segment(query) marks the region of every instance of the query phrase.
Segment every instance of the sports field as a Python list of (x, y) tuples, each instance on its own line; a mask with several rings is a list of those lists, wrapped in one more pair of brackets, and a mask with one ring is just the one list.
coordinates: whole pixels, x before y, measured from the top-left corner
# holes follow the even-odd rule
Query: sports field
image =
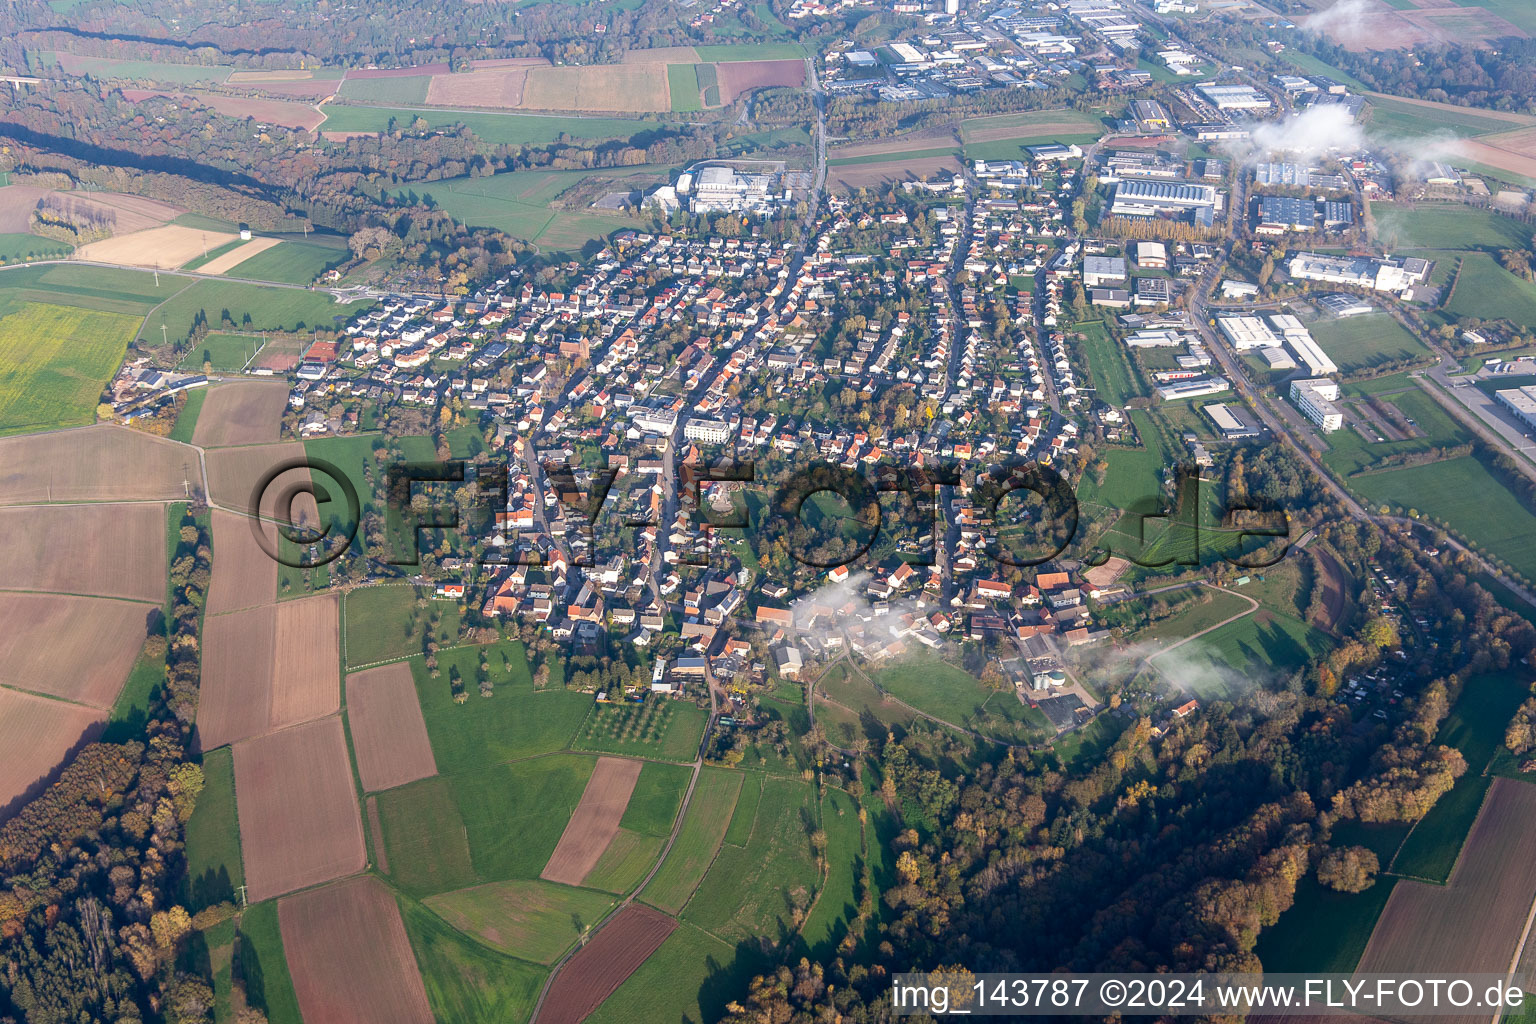
[(117, 370), (137, 325), (133, 317), (122, 313), (103, 312), (35, 302), (17, 303), (7, 301), (0, 305), (0, 362), (7, 370), (0, 378), (0, 433), (93, 423), (103, 388)]

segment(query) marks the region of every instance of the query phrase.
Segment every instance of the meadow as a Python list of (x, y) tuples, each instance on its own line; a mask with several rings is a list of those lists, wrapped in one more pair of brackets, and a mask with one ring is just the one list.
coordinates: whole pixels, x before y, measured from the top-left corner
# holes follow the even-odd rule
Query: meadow
[(159, 308), (143, 327), (143, 336), (151, 342), (159, 341), (161, 324), (167, 326), (166, 341), (179, 346), (188, 339), (199, 316), (212, 329), (228, 326), (223, 316), (227, 312), (236, 330), (244, 332), (287, 331), (335, 327), (337, 319), (350, 316), (358, 307), (335, 302), (328, 293), (202, 278), (185, 288)]
[[(353, 668), (422, 653), (426, 643), (434, 640), (444, 647), (457, 641), (461, 614), (457, 602), (433, 600), (430, 590), (404, 585), (387, 584), (354, 589), (345, 595), (343, 634), (348, 668)], [(418, 606), (418, 599), (425, 601), (425, 606)]]
[(1273, 925), (1262, 930), (1254, 951), (1266, 972), (1284, 973), (1325, 972), (1352, 973), (1358, 962), (1398, 879), (1390, 876), (1379, 877), (1371, 887), (1358, 894), (1340, 893), (1324, 887), (1309, 874), (1297, 883), (1294, 903)]
[(1084, 336), (1081, 345), (1084, 360), (1092, 376), (1099, 399), (1120, 408), (1130, 399), (1145, 394), (1144, 389), (1139, 386), (1125, 352), (1124, 346), (1110, 338), (1102, 322), (1092, 321), (1078, 324), (1076, 329)]
[(1158, 662), (1159, 669), (1174, 676), (1180, 684), (1202, 697), (1228, 698), (1270, 673), (1287, 673), (1302, 668), (1312, 657), (1328, 650), (1331, 641), (1325, 634), (1293, 617), (1262, 609), (1213, 630)]
[(1457, 316), (1465, 316), (1483, 319), (1506, 319), (1526, 330), (1536, 328), (1536, 284), (1522, 280), (1500, 266), (1490, 254), (1472, 253), (1464, 257), (1454, 290), (1446, 299), (1446, 311)]
[(409, 894), (420, 898), (488, 882), (537, 878), (545, 866), (583, 792), (594, 763), (592, 757), (564, 754), (531, 759), (453, 775), (438, 776), (381, 793), (377, 799), (391, 879)]
[(1391, 249), (1407, 247), (1447, 250), (1482, 250), (1491, 252), (1511, 248), (1527, 248), (1531, 243), (1534, 229), (1529, 225), (1487, 210), (1469, 208), (1460, 204), (1427, 204), (1419, 206), (1378, 205), (1374, 212), (1377, 236)]
[(591, 927), (600, 921), (615, 902), (611, 896), (585, 889), (535, 880), (492, 883), (427, 898), (423, 903), (460, 931), (476, 937), (489, 947), (522, 959), (544, 964), (555, 961)]
[(1431, 352), (1388, 313), (1375, 313), (1367, 315), (1320, 321), (1309, 326), (1315, 340), (1345, 373), (1368, 368), (1381, 363), (1428, 357)]
[(978, 732), (990, 738), (1010, 742), (1026, 742), (1038, 739), (1050, 732), (1048, 721), (1042, 713), (1021, 703), (1012, 690), (993, 690), (965, 671), (932, 657), (914, 656), (881, 669), (874, 677), (879, 686), (907, 704), (947, 722)]
[(241, 262), (228, 271), (228, 276), (242, 279), (307, 285), (319, 277), (324, 271), (345, 261), (350, 255), (345, 248), (295, 241), (284, 241)]
[(411, 899), (398, 899), (404, 923), (433, 1014), (441, 1021), (491, 1021), (520, 1024), (530, 1018), (547, 970), (499, 952), (468, 937)]
[(1423, 437), (1399, 441), (1368, 442), (1355, 429), (1347, 428), (1328, 434), (1329, 450), (1323, 454), (1323, 462), (1339, 474), (1346, 476), (1371, 469), (1382, 458), (1389, 455), (1424, 451), (1432, 447), (1454, 446), (1465, 443), (1471, 438), (1432, 398), (1422, 392), (1406, 374), (1396, 374), (1344, 388), (1346, 396), (1353, 398), (1373, 395), (1376, 401), (1397, 408), (1405, 417), (1414, 419)]
[(861, 872), (863, 838), (856, 799), (840, 789), (829, 789), (822, 800), (820, 811), (821, 826), (826, 836), (825, 859), (826, 875), (815, 904), (801, 929), (801, 936), (812, 951), (831, 951), (846, 934), (857, 913), (857, 887)]
[(196, 802), (194, 811), (187, 823), (185, 836), (188, 886), (187, 903), (193, 912), (221, 902), (236, 902), (236, 891), (244, 882), (234, 788), (235, 784), (232, 751), (228, 746), (207, 752), (203, 759), (204, 787)]
[(278, 920), (276, 899), (246, 907), (241, 916), (239, 926), (242, 973), (249, 1002), (265, 1012), (271, 1024), (304, 1024), (288, 968)]
[[(411, 665), (424, 718), (439, 771), (446, 774), (481, 768), (519, 758), (566, 749), (592, 703), (591, 697), (554, 686), (541, 692), (535, 689), (521, 643), (507, 642), (484, 648), (459, 648), (439, 652), (440, 678), (432, 679), (421, 656), (412, 658)], [(487, 675), (494, 688), (491, 697), (480, 697), (476, 680), (481, 650), (487, 654)], [(459, 672), (469, 696), (464, 704), (454, 703), (451, 690), (452, 673)]]
[(1351, 487), (1372, 504), (1420, 512), (1443, 523), (1488, 554), (1503, 559), (1527, 576), (1536, 576), (1536, 515), (1504, 487), (1475, 456), (1466, 456), (1421, 466), (1389, 470), (1353, 477)]
[(60, 259), (66, 257), (73, 251), (74, 247), (67, 243), (24, 233), (0, 233), (0, 264), (11, 264), (36, 260)]
[(668, 87), (670, 94), (671, 110), (675, 112), (695, 112), (702, 109), (700, 96), (701, 90), (699, 79), (694, 64), (667, 64)]
[(620, 827), (636, 833), (654, 836), (666, 836), (670, 834), (692, 773), (690, 767), (646, 761), (642, 768), (620, 822)]
[(421, 108), (327, 104), (323, 131), (381, 133), (395, 128), (404, 129), (419, 119), (432, 129), (446, 129), (461, 125), (484, 141), (493, 144), (522, 145), (544, 145), (558, 141), (563, 136), (578, 139), (629, 139), (659, 126), (653, 122), (620, 118), (578, 117), (533, 114), (449, 111)]
[(583, 1024), (631, 1024), (638, 1021), (693, 1022), (721, 1019), (727, 1001), (734, 998), (767, 963), (766, 956), (749, 954), (684, 921)]
[[(402, 104), (418, 104), (426, 102), (431, 75), (422, 74), (390, 77), (358, 78), (349, 78), (343, 81), (338, 93), (341, 98), (354, 101), (373, 103)], [(333, 131), (328, 122), (321, 127)]]
[(691, 702), (674, 700), (652, 695), (642, 703), (623, 702), (593, 703), (572, 744), (575, 749), (653, 757), (673, 761), (692, 761), (697, 752), (707, 714)]
[(65, 264), (31, 266), (11, 269), (0, 275), (0, 298), (11, 304), (3, 308), (11, 308), (29, 301), (142, 316), (155, 306), (187, 287), (185, 279), (167, 276), (157, 282), (156, 276), (150, 272), (107, 267), (73, 266)]
[(641, 894), (646, 903), (675, 914), (687, 903), (713, 860), (738, 803), (745, 773), (706, 767), (702, 771), (677, 839), (661, 868)]
[(32, 302), (17, 303), (7, 298), (0, 306), (0, 365), (7, 369), (0, 383), (0, 433), (93, 423), (103, 388), (118, 369), (137, 324), (131, 315)]
[(810, 786), (795, 780), (765, 779), (752, 833), (744, 848), (723, 846), (682, 913), (685, 920), (730, 943), (762, 937), (777, 941), (789, 937), (798, 929), (793, 904), (808, 908), (815, 891), (818, 873), (809, 835), (816, 819), (816, 795)]
[(1505, 120), (1480, 115), (1472, 109), (1463, 110), (1407, 103), (1380, 96), (1374, 96), (1369, 99), (1369, 119), (1365, 127), (1369, 133), (1394, 138), (1422, 139), (1426, 136), (1448, 134), (1463, 138), (1509, 130), (1517, 125)]
[(1438, 882), (1447, 881), (1487, 794), (1492, 777), (1483, 774), (1501, 748), (1505, 726), (1529, 692), (1526, 682), (1515, 672), (1484, 674), (1470, 678), (1437, 734), (1434, 742), (1459, 749), (1467, 763), (1467, 772), (1440, 798), (1408, 835), (1389, 867), (1396, 874)]

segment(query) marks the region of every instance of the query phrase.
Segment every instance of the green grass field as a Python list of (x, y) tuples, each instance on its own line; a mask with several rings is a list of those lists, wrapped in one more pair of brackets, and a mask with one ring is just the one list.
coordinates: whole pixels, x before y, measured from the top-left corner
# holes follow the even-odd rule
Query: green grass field
[[(836, 665), (816, 680), (816, 691), (819, 697), (823, 696), (852, 710), (861, 721), (847, 731), (840, 732), (827, 722), (828, 739), (841, 746), (847, 746), (860, 735), (866, 735), (865, 716), (871, 716), (882, 730), (882, 736), (866, 736), (870, 739), (883, 738), (883, 731), (891, 726), (907, 728), (916, 717), (911, 711), (882, 696), (872, 683), (843, 665)], [(820, 723), (828, 706), (824, 701), (818, 704), (817, 717)]]
[(430, 589), (403, 585), (387, 584), (354, 589), (346, 594), (344, 600), (344, 640), (348, 667), (367, 665), (423, 653), (426, 643), (434, 640), (443, 646), (457, 642), (461, 613), (456, 602), (434, 600)]
[(1018, 133), (1014, 141), (1051, 141), (1063, 130), (1058, 126), (1067, 125), (1077, 134), (1103, 134), (1103, 125), (1097, 118), (1070, 108), (1036, 111), (967, 118), (960, 123), (961, 139), (969, 143), (974, 135), (982, 130), (1016, 129)]
[(491, 949), (466, 936), (412, 900), (399, 899), (402, 917), (434, 1016), (440, 1021), (521, 1024), (530, 1017), (547, 972), (542, 968)]
[(493, 883), (426, 898), (423, 903), (460, 931), (469, 934), (490, 947), (518, 958), (544, 964), (552, 963), (605, 915), (615, 902), (608, 894), (534, 879)]
[(307, 285), (320, 276), (324, 271), (345, 261), (349, 255), (347, 250), (304, 242), (284, 241), (241, 262), (227, 272), (227, 276), (243, 279)]
[[(418, 104), (425, 103), (431, 80), (431, 75), (412, 75), (408, 76), (373, 78), (348, 78), (342, 84), (337, 95), (341, 98), (359, 102), (393, 104)], [(322, 127), (332, 131), (328, 124)]]
[(665, 844), (665, 836), (645, 835), (621, 828), (582, 883), (585, 887), (618, 894), (627, 893), (643, 879), (655, 863)]
[(186, 287), (186, 279), (165, 276), (157, 283), (153, 273), (115, 268), (61, 265), (43, 265), (12, 268), (0, 274), (0, 299), (18, 305), (29, 301), (142, 316), (157, 304), (168, 299)]
[(58, 259), (66, 257), (73, 251), (74, 247), (67, 243), (25, 233), (0, 233), (0, 264), (13, 264), (35, 260)]
[(1360, 959), (1397, 880), (1391, 877), (1380, 877), (1369, 889), (1357, 894), (1339, 893), (1324, 887), (1310, 875), (1298, 881), (1294, 904), (1270, 927), (1261, 932), (1255, 950), (1266, 972), (1285, 973), (1330, 972), (1351, 973)]
[(829, 789), (821, 802), (821, 826), (826, 835), (825, 859), (826, 877), (822, 890), (801, 931), (803, 939), (812, 950), (833, 950), (848, 930), (857, 913), (857, 885), (862, 871), (863, 841), (857, 801), (843, 790)]
[(1472, 676), (1436, 735), (1436, 742), (1461, 750), (1468, 770), (1413, 828), (1390, 866), (1393, 873), (1440, 882), (1448, 880), (1462, 846), (1476, 818), (1492, 780), (1482, 773), (1501, 748), (1505, 727), (1523, 700), (1529, 696), (1528, 681), (1515, 671)]
[(1460, 250), (1482, 250), (1491, 252), (1511, 248), (1526, 248), (1532, 243), (1533, 227), (1490, 211), (1471, 208), (1459, 204), (1431, 205), (1412, 207), (1378, 204), (1374, 211), (1377, 235), (1387, 247), (1394, 250), (1401, 247)]
[(228, 242), (194, 258), (181, 266), (181, 269), (191, 271), (196, 270), (204, 265), (245, 244), (241, 239), (236, 238)]
[(832, 158), (827, 161), (829, 167), (895, 163), (910, 160), (916, 160), (953, 155), (957, 150), (952, 146), (940, 146), (919, 149), (848, 157)]
[(1454, 291), (1447, 299), (1446, 308), (1451, 314), (1486, 319), (1506, 319), (1525, 330), (1536, 329), (1536, 285), (1518, 278), (1497, 264), (1492, 256), (1475, 252), (1465, 257)]
[(1123, 406), (1130, 398), (1142, 396), (1145, 392), (1137, 383), (1123, 346), (1110, 338), (1102, 322), (1094, 321), (1077, 325), (1077, 329), (1085, 336), (1082, 342), (1083, 356), (1091, 372), (1098, 398), (1114, 406)]
[(620, 827), (639, 834), (664, 837), (670, 835), (691, 776), (691, 769), (686, 766), (647, 761), (643, 766), (620, 823)]
[(1417, 426), (1424, 433), (1424, 437), (1400, 441), (1368, 442), (1356, 430), (1349, 428), (1331, 433), (1328, 437), (1329, 450), (1323, 455), (1323, 461), (1336, 472), (1346, 476), (1371, 468), (1384, 456), (1466, 443), (1471, 438), (1432, 398), (1426, 395), (1404, 373), (1390, 376), (1347, 386), (1344, 393), (1352, 399), (1374, 393), (1377, 401), (1393, 406), (1409, 418), (1414, 419)]
[(742, 792), (745, 773), (707, 767), (703, 768), (677, 839), (662, 866), (643, 892), (644, 901), (675, 915), (688, 902), (714, 857)]
[[(564, 749), (571, 741), (591, 703), (590, 697), (555, 686), (536, 692), (521, 644), (509, 642), (482, 648), (460, 648), (439, 653), (440, 677), (432, 680), (421, 657), (412, 658), (411, 667), (439, 772), (452, 774)], [(492, 697), (481, 697), (478, 690), (479, 654), (487, 651), (487, 672), (494, 689)], [(453, 702), (450, 682), (454, 669), (460, 673), (469, 696), (463, 705)]]
[(262, 345), (261, 336), (234, 333), (210, 332), (202, 342), (188, 348), (177, 365), (180, 369), (190, 372), (203, 372), (207, 366), (217, 372), (237, 372), (242, 370)]
[(593, 703), (572, 744), (577, 749), (653, 757), (671, 761), (692, 761), (697, 753), (708, 714), (690, 702), (673, 700), (652, 695), (642, 705), (626, 702)]
[(632, 167), (558, 171), (515, 171), (482, 178), (449, 179), (395, 190), (395, 194), (429, 197), (438, 207), (463, 224), (498, 228), (509, 234), (556, 248), (577, 249), (588, 240), (606, 235), (631, 222), (623, 216), (550, 209), (549, 202), (587, 177), (598, 175), (615, 180), (614, 188), (638, 188), (659, 183), (670, 176), (671, 168), (641, 165)]
[(17, 304), (7, 297), (0, 305), (0, 365), (6, 369), (0, 377), (0, 433), (93, 423), (103, 388), (117, 371), (137, 324), (128, 314), (30, 302)]
[(694, 112), (702, 109), (700, 98), (700, 85), (694, 64), (668, 64), (667, 73), (672, 112)]
[(113, 706), (107, 729), (103, 736), (103, 742), (122, 742), (137, 734), (147, 719), (154, 693), (165, 681), (165, 657), (153, 658), (142, 650)]
[(723, 846), (682, 913), (686, 920), (730, 943), (763, 938), (773, 941), (787, 941), (796, 930), (792, 907), (797, 900), (802, 908), (808, 907), (816, 889), (817, 870), (809, 836), (814, 826), (817, 802), (812, 787), (794, 780), (765, 779), (751, 837), (744, 848)]
[(1449, 134), (1464, 138), (1518, 128), (1518, 124), (1478, 114), (1475, 108), (1457, 109), (1436, 108), (1380, 97), (1372, 97), (1368, 100), (1370, 113), (1366, 128), (1370, 134), (1393, 138), (1423, 138), (1427, 136)]
[(1226, 698), (1275, 673), (1286, 673), (1303, 667), (1310, 658), (1327, 650), (1332, 643), (1325, 634), (1293, 617), (1262, 609), (1214, 630), (1158, 660), (1157, 667), (1185, 688), (1204, 698)]
[(357, 304), (338, 304), (327, 293), (202, 278), (187, 287), (154, 312), (142, 329), (144, 338), (152, 342), (161, 341), (161, 324), (167, 327), (166, 339), (178, 346), (189, 337), (199, 313), (212, 330), (227, 325), (223, 313), (228, 312), (234, 330), (242, 332), (285, 331), (335, 327), (338, 318), (347, 318), (364, 307)]
[(1351, 488), (1373, 504), (1415, 510), (1444, 522), (1485, 552), (1503, 559), (1527, 576), (1536, 576), (1536, 516), (1489, 472), (1476, 457), (1466, 456), (1422, 466), (1384, 471), (1351, 478)]
[(549, 115), (446, 111), (421, 108), (346, 105), (333, 103), (326, 106), (327, 119), (321, 130), (344, 132), (385, 132), (394, 127), (405, 129), (419, 119), (432, 129), (446, 129), (461, 125), (489, 144), (544, 145), (555, 142), (562, 136), (580, 139), (628, 139), (655, 128), (651, 122), (613, 118), (571, 118)]
[(193, 912), (221, 902), (237, 902), (237, 891), (244, 881), (238, 820), (236, 811), (233, 763), (231, 748), (223, 747), (205, 754), (202, 766), (206, 782), (185, 829), (189, 907)]
[(763, 776), (748, 772), (744, 779), (722, 841), (735, 847), (744, 847), (751, 836), (762, 794)]
[(1388, 313), (1376, 313), (1367, 315), (1320, 321), (1309, 326), (1314, 338), (1345, 374), (1390, 361), (1428, 357), (1431, 352)]
[(249, 1003), (265, 1011), (271, 1024), (304, 1024), (286, 960), (278, 919), (276, 900), (249, 906), (242, 914), (239, 922), (241, 971)]
[(390, 875), (406, 892), (421, 898), (486, 882), (538, 878), (580, 798), (595, 761), (593, 757), (565, 754), (527, 760), (449, 776), (435, 777), (379, 794), (378, 803)]
[(1526, 0), (1456, 0), (1460, 6), (1480, 8), (1503, 18), (1532, 35), (1536, 35), (1536, 9)]
[(1044, 714), (1021, 703), (1011, 689), (1004, 691), (992, 690), (963, 670), (931, 657), (916, 656), (904, 659), (875, 673), (875, 681), (885, 690), (911, 706), (950, 723), (970, 729), (990, 738), (1012, 742), (1026, 742), (1042, 738), (1052, 732)]

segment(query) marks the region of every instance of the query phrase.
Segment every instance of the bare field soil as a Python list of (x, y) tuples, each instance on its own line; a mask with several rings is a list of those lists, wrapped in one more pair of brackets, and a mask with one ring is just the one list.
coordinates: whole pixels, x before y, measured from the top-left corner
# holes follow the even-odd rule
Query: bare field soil
[(522, 105), (529, 70), (524, 68), (433, 76), (428, 88), (426, 102), (435, 106), (516, 108)]
[[(1439, 886), (1405, 880), (1396, 885), (1357, 968), (1357, 973), (1403, 973), (1424, 976), (1430, 973), (1504, 973), (1510, 969), (1536, 894), (1536, 838), (1529, 825), (1536, 817), (1536, 784), (1500, 778), (1494, 780), (1447, 885)], [(1436, 1022), (1488, 1020), (1486, 1012), (1479, 1017), (1436, 1017)]]
[(961, 141), (952, 129), (929, 129), (878, 142), (868, 142), (830, 148), (827, 158), (834, 160), (930, 150), (950, 145), (960, 148)]
[(74, 751), (95, 737), (106, 720), (106, 712), (51, 699), (0, 688), (0, 749), (7, 753), (0, 761), (0, 820), (6, 818), (45, 787), (55, 772)]
[(629, 977), (665, 940), (677, 926), (677, 921), (637, 902), (623, 909), (565, 964), (551, 985), (539, 1017), (540, 1024), (578, 1024), (589, 1015)]
[(437, 770), (409, 664), (399, 662), (349, 675), (346, 680), (347, 712), (359, 774), (365, 791), (377, 791), (391, 788), (435, 774)]
[(0, 592), (0, 621), (6, 628), (0, 631), (0, 684), (36, 691), (105, 710), (110, 710), (143, 645), (150, 616), (159, 606), (98, 598)]
[(0, 590), (28, 590), (123, 598), (159, 604), (165, 600), (166, 546), (165, 510), (159, 503), (124, 505), (87, 505), (0, 509), (0, 536), (7, 537), (7, 558), (0, 562)]
[(776, 86), (795, 87), (805, 83), (805, 66), (803, 61), (790, 59), (723, 63), (716, 65), (721, 104), (729, 104), (739, 97), (760, 88)]
[(1365, 5), (1354, 17), (1336, 20), (1324, 26), (1324, 31), (1338, 44), (1354, 52), (1410, 48), (1427, 44), (1444, 44), (1457, 43), (1479, 45), (1507, 36), (1523, 38), (1526, 34), (1513, 24), (1483, 8), (1471, 7), (1432, 8), (1398, 11), (1382, 0), (1364, 0)]
[(276, 529), (268, 523), (259, 525), (270, 546), (264, 549), (253, 533), (253, 519), (221, 510), (211, 512), (213, 551), (212, 575), (206, 609), (209, 616), (275, 602), (278, 576), (278, 562), (267, 552), (278, 549)]
[(216, 447), (274, 442), (278, 440), (283, 413), (287, 407), (289, 388), (284, 381), (258, 381), (252, 380), (219, 384), (210, 389), (199, 414), (193, 436), (193, 443), (205, 447)]
[(118, 425), (101, 424), (47, 433), (0, 438), (0, 505), (64, 502), (181, 500), (189, 494), (189, 485), (200, 488), (201, 474), (195, 449)]
[(266, 732), (271, 708), (271, 679), (276, 630), (276, 609), (272, 604), (221, 615), (209, 615), (204, 624), (202, 674), (196, 725), (202, 749), (208, 750)]
[(290, 81), (272, 81), (257, 83), (226, 82), (225, 88), (256, 91), (263, 93), (292, 97), (296, 100), (308, 100), (317, 101), (332, 98), (342, 83), (342, 78)]
[(1533, 149), (1529, 142), (1522, 142), (1520, 151), (1512, 150), (1503, 145), (1494, 145), (1481, 140), (1458, 140), (1455, 145), (1459, 154), (1474, 162), (1485, 164), (1495, 169), (1510, 172), (1529, 178), (1536, 179), (1536, 151), (1528, 153), (1522, 150)]
[(31, 215), (40, 200), (52, 191), (47, 188), (29, 185), (14, 184), (0, 187), (0, 233), (29, 233)]
[(312, 80), (314, 71), (306, 69), (281, 69), (279, 70), (245, 70), (232, 72), (225, 83), (229, 84), (265, 83)]
[(355, 794), (340, 717), (333, 717), (236, 744), (233, 749), (237, 800), (246, 882), (251, 903), (358, 872), (366, 865), (366, 854), (359, 806)]
[(288, 966), (304, 1020), (316, 1024), (435, 1024), (416, 962), (393, 894), (376, 878), (360, 877), (282, 899), (278, 905), (278, 917)]
[(299, 441), (222, 449), (208, 452), (205, 457), (210, 497), (218, 506), (250, 514), (259, 500), (261, 516), (275, 519), (280, 512), (290, 514), (295, 523), (319, 526), (318, 510), (311, 495), (301, 494), (295, 498), (291, 508), (280, 508), (280, 497), (293, 489), (309, 482), (308, 469), (291, 468), (271, 479), (258, 498), (256, 490), (263, 480), (280, 467), (302, 465), (305, 457), (304, 446)]
[(984, 124), (966, 128), (964, 133), (967, 143), (977, 143), (995, 141), (1004, 141), (1021, 137), (1033, 138), (1050, 133), (1065, 135), (1079, 135), (1093, 129), (1085, 124), (1084, 116), (1073, 116), (1069, 113), (1058, 119), (1052, 119), (1042, 113), (1038, 120), (1032, 120), (1026, 125), (1009, 127), (1000, 125), (988, 126)]
[(616, 834), (642, 766), (640, 761), (602, 756), (597, 762), (585, 788), (581, 799), (541, 874), (548, 881), (579, 885), (593, 868)]
[(202, 748), (210, 749), (295, 724), (310, 722), (334, 713), (340, 708), (338, 605), (333, 595), (320, 596), (207, 617), (204, 629), (204, 659), (198, 727)]
[(272, 666), (270, 727), (277, 728), (309, 721), (335, 713), (340, 705), (339, 603), (336, 596), (328, 594), (278, 604), (275, 614), (275, 655)]
[(962, 168), (955, 157), (946, 155), (832, 167), (828, 169), (828, 183), (850, 189), (880, 185), (888, 182), (926, 178), (940, 172), (957, 173)]
[(116, 234), (112, 238), (90, 243), (77, 249), (75, 257), (84, 260), (152, 269), (176, 269), (193, 259), (236, 239), (237, 235), (177, 225), (165, 225), (123, 234)]
[[(214, 275), (222, 275), (235, 268), (254, 256), (281, 243), (281, 239), (269, 238), (258, 238), (250, 241), (204, 264), (197, 269), (199, 273)], [(320, 117), (316, 115), (315, 121), (317, 125)]]
[(116, 212), (114, 234), (120, 235), (152, 229), (166, 224), (178, 216), (188, 211), (184, 208), (145, 197), (118, 193), (65, 191), (56, 194), (68, 200), (71, 205), (89, 209), (109, 209)]
[(642, 64), (594, 65), (575, 67), (535, 67), (528, 70), (521, 105), (524, 109), (648, 112), (664, 112), (672, 110), (666, 63), (646, 63)]
[[(196, 100), (227, 116), (253, 119), (259, 122), (313, 131), (323, 122), (325, 115), (313, 106), (303, 102), (198, 92), (192, 94)], [(341, 84), (337, 80), (327, 83), (333, 89)]]

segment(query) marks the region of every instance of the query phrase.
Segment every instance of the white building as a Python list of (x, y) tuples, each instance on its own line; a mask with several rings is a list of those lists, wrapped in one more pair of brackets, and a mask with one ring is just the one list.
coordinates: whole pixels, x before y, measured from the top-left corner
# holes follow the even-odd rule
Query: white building
[(1269, 320), (1274, 329), (1279, 332), (1286, 344), (1305, 365), (1314, 377), (1322, 377), (1339, 372), (1337, 365), (1321, 348), (1297, 318), (1287, 314), (1271, 314)]
[(1336, 405), (1340, 392), (1338, 384), (1325, 378), (1294, 380), (1291, 386), (1291, 398), (1294, 404), (1326, 433), (1342, 428), (1342, 414)]
[(1220, 85), (1213, 82), (1200, 84), (1197, 89), (1208, 101), (1221, 110), (1268, 110), (1272, 105), (1272, 101), (1264, 94), (1251, 86), (1234, 84)]
[(1217, 323), (1223, 334), (1234, 348), (1240, 351), (1280, 346), (1280, 340), (1257, 316), (1228, 316), (1218, 318)]
[(1502, 404), (1526, 427), (1536, 431), (1536, 386), (1526, 386), (1518, 388), (1498, 390), (1495, 394), (1496, 399)]
[(1094, 288), (1102, 285), (1123, 283), (1126, 279), (1127, 269), (1125, 260), (1119, 257), (1085, 256), (1083, 268), (1083, 283), (1085, 288)]
[(1310, 252), (1296, 252), (1287, 263), (1287, 272), (1292, 278), (1350, 285), (1381, 291), (1400, 293), (1428, 279), (1432, 266), (1429, 261), (1416, 258), (1406, 258), (1401, 260), (1329, 255)]
[(1127, 179), (1117, 183), (1110, 212), (1112, 216), (1154, 217), (1160, 214), (1205, 210), (1214, 212), (1218, 205), (1218, 194), (1214, 186), (1181, 181), (1167, 181), (1136, 179)]
[(731, 427), (727, 422), (715, 419), (691, 418), (684, 425), (683, 435), (687, 440), (713, 444), (723, 444), (729, 441), (731, 436)]

